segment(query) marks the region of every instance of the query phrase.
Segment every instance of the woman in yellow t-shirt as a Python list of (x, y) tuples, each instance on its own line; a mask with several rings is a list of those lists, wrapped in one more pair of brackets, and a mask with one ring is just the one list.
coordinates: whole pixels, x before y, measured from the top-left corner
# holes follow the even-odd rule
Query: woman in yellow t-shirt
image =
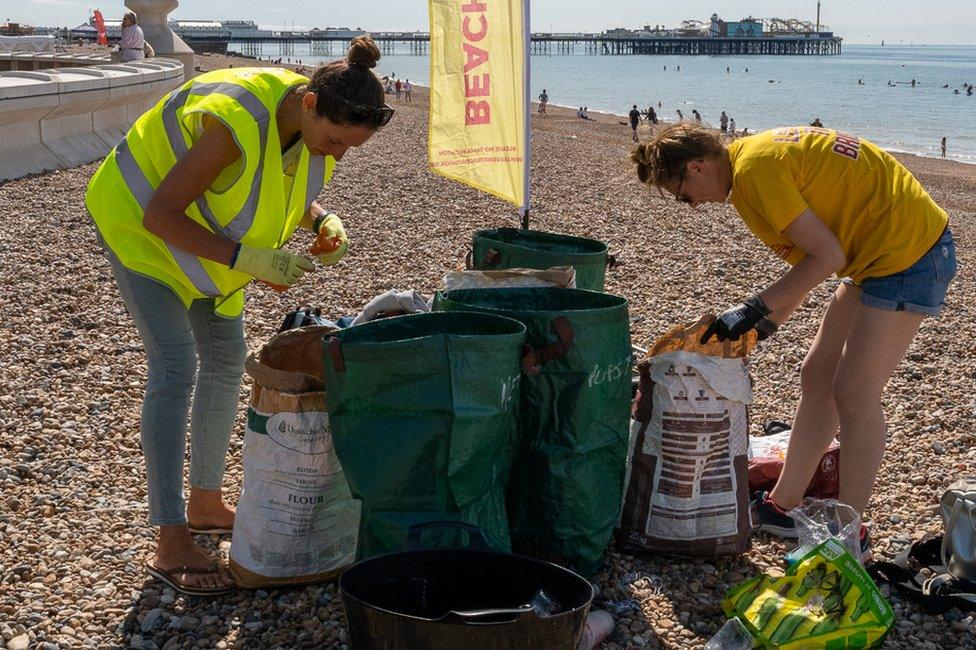
[[(735, 340), (753, 328), (762, 340), (775, 332), (811, 290), (833, 273), (844, 279), (835, 292), (801, 368), (801, 393), (783, 473), (771, 493), (756, 494), (752, 504), (753, 527), (790, 538), (797, 534), (786, 511), (798, 505), (830, 440), (841, 431), (840, 499), (863, 513), (885, 450), (886, 428), (881, 403), (882, 390), (912, 341), (924, 316), (939, 314), (956, 267), (955, 247), (946, 214), (897, 160), (865, 139), (820, 127), (787, 127), (759, 133), (725, 146), (717, 133), (683, 122), (660, 132), (651, 142), (637, 147), (632, 154), (640, 180), (673, 194), (678, 201), (694, 206), (709, 202), (731, 202), (750, 230), (793, 268), (766, 289), (720, 315), (704, 336)], [(862, 532), (862, 546), (867, 550), (866, 532)]]

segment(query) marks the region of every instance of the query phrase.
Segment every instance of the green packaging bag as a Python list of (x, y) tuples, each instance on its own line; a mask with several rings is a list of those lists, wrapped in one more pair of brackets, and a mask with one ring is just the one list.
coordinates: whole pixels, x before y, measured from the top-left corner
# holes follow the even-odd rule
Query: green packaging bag
[(526, 331), (522, 323), (500, 316), (468, 313), (427, 313), (377, 320), (336, 332), (325, 340), (324, 359), (328, 413), (336, 452), (354, 497), (363, 503), (357, 559), (403, 549), (411, 525), (435, 521), (463, 521), (480, 527), (493, 550), (508, 551), (511, 545), (504, 497), (515, 445), (519, 396), (519, 359)]
[(588, 576), (598, 570), (620, 512), (629, 436), (631, 391), (631, 352), (627, 300), (609, 294), (567, 288), (512, 288), (504, 289), (462, 289), (438, 293), (433, 308), (438, 311), (478, 311), (517, 319), (527, 327), (526, 354), (523, 358), (518, 446), (513, 467), (508, 503), (514, 551), (561, 564)]
[(836, 539), (829, 539), (807, 553), (780, 578), (764, 575), (753, 578), (731, 589), (722, 603), (726, 615), (741, 618), (759, 646), (779, 650), (798, 650), (810, 648), (833, 650), (874, 647), (880, 645), (889, 630), (894, 618), (893, 610), (864, 569)]

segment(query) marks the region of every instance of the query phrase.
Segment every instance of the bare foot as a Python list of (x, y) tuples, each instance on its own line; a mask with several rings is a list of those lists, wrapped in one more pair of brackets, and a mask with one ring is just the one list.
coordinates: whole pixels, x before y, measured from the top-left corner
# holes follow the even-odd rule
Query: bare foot
[(180, 584), (190, 588), (216, 589), (234, 586), (235, 582), (224, 566), (195, 544), (186, 525), (180, 526), (163, 526), (159, 528), (158, 545), (151, 564), (159, 570), (168, 571), (178, 567), (188, 567), (199, 569), (213, 567), (214, 571), (206, 573), (176, 573), (171, 576)]
[(229, 529), (233, 528), (235, 513), (235, 508), (222, 500), (221, 490), (206, 490), (192, 486), (187, 506), (187, 519), (195, 529)]

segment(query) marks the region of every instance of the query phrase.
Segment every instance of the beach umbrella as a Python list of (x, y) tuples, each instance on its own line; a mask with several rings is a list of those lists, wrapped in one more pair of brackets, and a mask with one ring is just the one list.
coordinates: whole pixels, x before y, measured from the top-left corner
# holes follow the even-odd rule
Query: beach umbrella
[(518, 206), (522, 216), (522, 227), (527, 229), (529, 217), (529, 117), (530, 45), (529, 0), (429, 0), (431, 61), (430, 116), (428, 150), (429, 165), (433, 172), (466, 184)]

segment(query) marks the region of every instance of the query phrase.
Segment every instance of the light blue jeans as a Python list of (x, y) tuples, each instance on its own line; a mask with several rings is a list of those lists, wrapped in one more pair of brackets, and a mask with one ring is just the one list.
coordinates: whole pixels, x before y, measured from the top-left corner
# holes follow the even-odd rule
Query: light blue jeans
[(195, 300), (188, 310), (173, 291), (163, 283), (126, 269), (111, 252), (106, 252), (123, 299), (141, 337), (148, 361), (148, 379), (141, 415), (141, 444), (146, 462), (150, 526), (180, 525), (186, 523), (183, 478), (187, 417), (189, 411), (191, 441), (190, 464), (190, 485), (213, 491), (221, 487), (227, 451), (239, 404), (239, 394), (246, 352), (242, 317), (228, 319), (215, 313), (213, 300)]

